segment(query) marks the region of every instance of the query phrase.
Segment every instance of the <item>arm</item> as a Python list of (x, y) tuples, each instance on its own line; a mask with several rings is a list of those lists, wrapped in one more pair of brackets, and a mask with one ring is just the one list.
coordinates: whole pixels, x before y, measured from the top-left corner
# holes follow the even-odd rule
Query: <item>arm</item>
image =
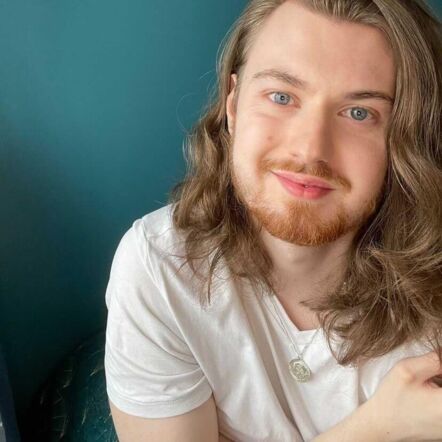
[(312, 442), (334, 442), (338, 441), (343, 442), (353, 442), (357, 440), (361, 442), (382, 442), (388, 440), (379, 433), (377, 426), (370, 408), (371, 403), (365, 402), (350, 415), (326, 432), (313, 439)]
[[(207, 401), (197, 408), (185, 414), (172, 417), (151, 419), (138, 417), (127, 414), (118, 409), (109, 401), (115, 427), (120, 442), (162, 442), (166, 440), (172, 442), (234, 442), (218, 432), (218, 425), (215, 402), (213, 396)], [(382, 442), (386, 440), (376, 432), (376, 425), (371, 423), (373, 419), (367, 401), (353, 413), (328, 431), (315, 438), (312, 442), (352, 442), (356, 439), (361, 442)]]
[(219, 434), (219, 442), (235, 442), (233, 441), (230, 439), (229, 439), (221, 434)]
[(116, 430), (118, 438), (120, 442), (162, 442), (166, 441), (171, 442), (221, 442), (230, 440), (218, 434), (218, 425), (215, 401), (212, 395), (204, 404), (189, 412), (181, 415), (165, 418), (159, 418), (151, 419), (133, 416), (123, 412), (115, 407), (113, 403), (109, 401), (113, 420)]
[(327, 432), (314, 439), (313, 442), (333, 442), (337, 440), (341, 442), (348, 442), (356, 440), (362, 442), (430, 441), (442, 440), (442, 392), (434, 378), (442, 374), (442, 366), (437, 352), (433, 351), (418, 356), (405, 358), (396, 363), (382, 380), (374, 395), (352, 414)]

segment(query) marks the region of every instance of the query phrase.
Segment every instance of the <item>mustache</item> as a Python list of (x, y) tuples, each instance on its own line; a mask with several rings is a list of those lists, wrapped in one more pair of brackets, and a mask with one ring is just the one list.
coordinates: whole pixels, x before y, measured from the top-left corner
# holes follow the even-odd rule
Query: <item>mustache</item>
[(350, 188), (349, 182), (345, 179), (335, 174), (327, 164), (323, 162), (319, 162), (309, 166), (305, 164), (299, 165), (292, 161), (294, 160), (283, 160), (263, 159), (259, 166), (259, 171), (264, 173), (276, 169), (278, 170), (291, 172), (296, 174), (300, 173), (314, 177), (321, 178), (331, 183), (334, 183), (346, 189)]

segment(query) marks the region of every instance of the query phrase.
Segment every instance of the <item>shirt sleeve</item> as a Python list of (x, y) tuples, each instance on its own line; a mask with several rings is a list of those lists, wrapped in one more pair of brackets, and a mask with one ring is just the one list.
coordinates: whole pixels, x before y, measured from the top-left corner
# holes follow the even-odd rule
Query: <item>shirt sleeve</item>
[(159, 272), (155, 272), (155, 265), (161, 258), (156, 250), (150, 247), (142, 226), (142, 220), (137, 220), (121, 240), (114, 257), (106, 293), (106, 303), (108, 310), (105, 351), (105, 369), (107, 394), (114, 405), (122, 411), (135, 416), (150, 418), (169, 417), (185, 413), (204, 403), (212, 395), (212, 390), (204, 374), (189, 348), (174, 318), (177, 312), (172, 312), (166, 297), (155, 280)]

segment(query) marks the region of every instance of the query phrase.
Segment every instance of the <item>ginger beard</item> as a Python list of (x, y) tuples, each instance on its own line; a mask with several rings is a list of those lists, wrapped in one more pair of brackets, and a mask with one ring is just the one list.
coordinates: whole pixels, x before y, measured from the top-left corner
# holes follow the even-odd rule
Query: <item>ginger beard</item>
[[(233, 187), (238, 200), (252, 217), (258, 228), (263, 228), (273, 236), (289, 243), (305, 246), (318, 246), (335, 241), (340, 237), (363, 226), (375, 211), (383, 194), (383, 188), (370, 200), (366, 201), (353, 211), (346, 210), (342, 202), (335, 203), (334, 200), (320, 201), (332, 197), (328, 194), (319, 200), (307, 200), (297, 199), (289, 195), (281, 195), (285, 192), (276, 189), (278, 193), (272, 196), (269, 191), (264, 189), (269, 180), (277, 179), (271, 175), (271, 170), (281, 170), (304, 174), (328, 180), (335, 188), (334, 192), (341, 192), (343, 196), (351, 187), (347, 180), (333, 176), (327, 164), (319, 163), (315, 166), (307, 169), (303, 166), (298, 166), (293, 162), (280, 162), (269, 160), (263, 160), (258, 166), (259, 186), (255, 188), (248, 184), (246, 179), (238, 176), (230, 155), (230, 168)], [(321, 208), (325, 203), (332, 207), (327, 216), (321, 215)], [(285, 201), (278, 201), (283, 197)]]

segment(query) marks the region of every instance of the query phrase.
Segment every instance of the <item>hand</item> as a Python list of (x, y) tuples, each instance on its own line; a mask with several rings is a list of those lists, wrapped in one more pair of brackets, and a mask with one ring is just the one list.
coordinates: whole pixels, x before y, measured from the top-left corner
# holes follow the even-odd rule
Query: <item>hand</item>
[(442, 374), (442, 368), (437, 354), (433, 351), (417, 357), (409, 357), (398, 362), (385, 376), (375, 393), (365, 404), (370, 413), (373, 424), (380, 430), (382, 440), (386, 442), (393, 441), (442, 441), (442, 389), (438, 380), (433, 378)]

